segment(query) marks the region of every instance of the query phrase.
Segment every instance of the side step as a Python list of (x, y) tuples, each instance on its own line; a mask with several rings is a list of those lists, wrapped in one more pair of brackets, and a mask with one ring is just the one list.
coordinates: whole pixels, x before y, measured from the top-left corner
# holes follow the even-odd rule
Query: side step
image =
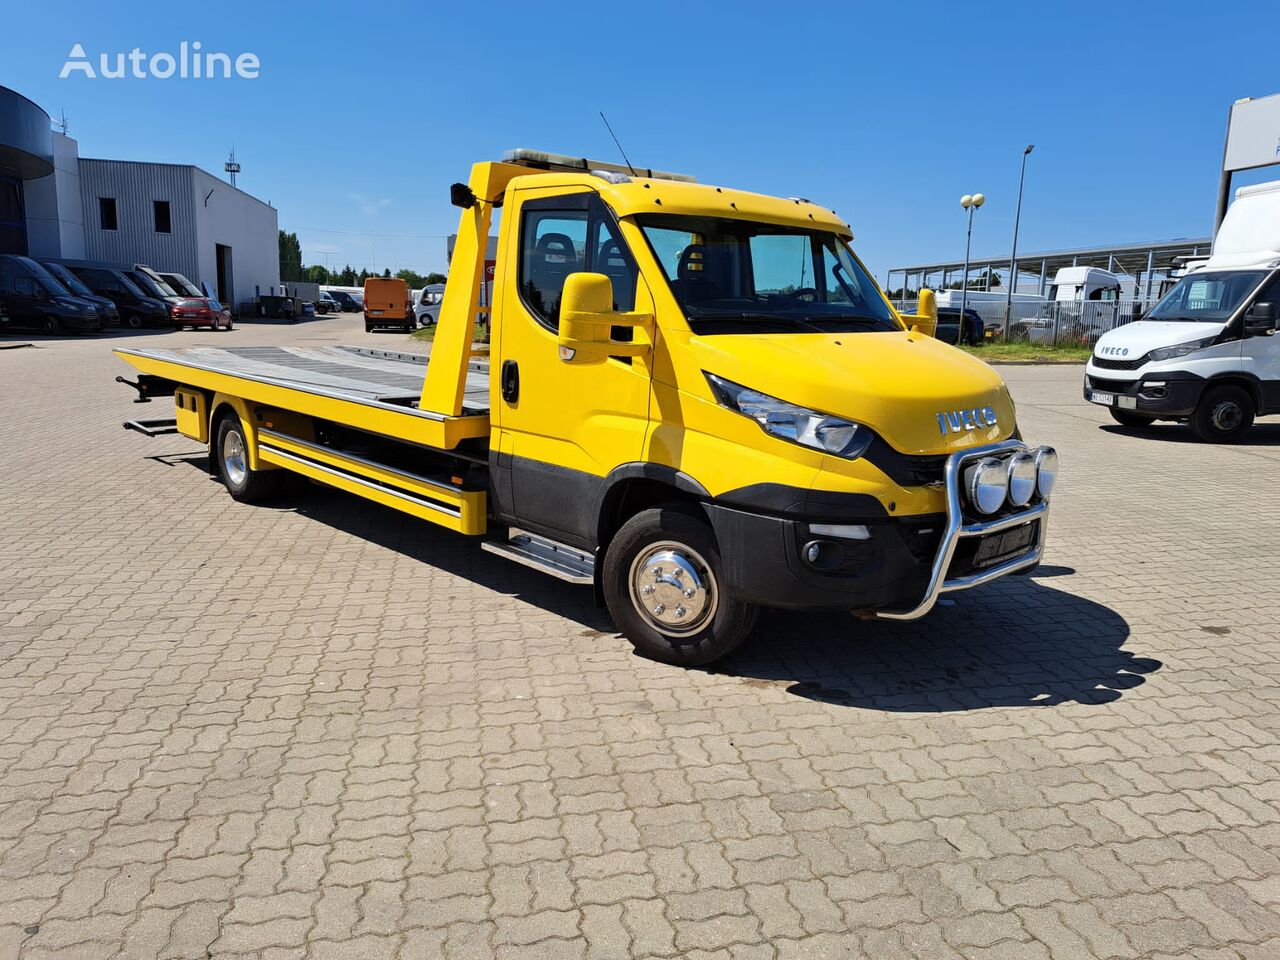
[(536, 534), (512, 528), (509, 541), (503, 542), (487, 540), (480, 544), (484, 550), (566, 581), (577, 584), (593, 584), (595, 561), (592, 555), (584, 551)]
[(165, 418), (163, 419), (133, 420), (123, 422), (124, 429), (133, 430), (148, 436), (154, 436), (178, 433), (176, 418)]

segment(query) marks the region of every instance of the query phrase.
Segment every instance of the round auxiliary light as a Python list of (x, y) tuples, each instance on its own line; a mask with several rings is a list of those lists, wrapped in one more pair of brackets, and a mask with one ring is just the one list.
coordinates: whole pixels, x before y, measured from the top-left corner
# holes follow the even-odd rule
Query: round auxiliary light
[(1027, 505), (1036, 491), (1037, 483), (1037, 471), (1034, 457), (1030, 453), (1020, 452), (1011, 457), (1007, 465), (1008, 479), (1008, 500), (1013, 506), (1022, 507)]
[(966, 489), (970, 503), (982, 514), (993, 514), (1004, 504), (1008, 491), (1008, 473), (1005, 463), (993, 457), (986, 457), (969, 467), (966, 472)]
[(1058, 455), (1052, 447), (1042, 446), (1035, 453), (1035, 463), (1037, 474), (1037, 489), (1040, 496), (1047, 500), (1055, 482), (1058, 469)]

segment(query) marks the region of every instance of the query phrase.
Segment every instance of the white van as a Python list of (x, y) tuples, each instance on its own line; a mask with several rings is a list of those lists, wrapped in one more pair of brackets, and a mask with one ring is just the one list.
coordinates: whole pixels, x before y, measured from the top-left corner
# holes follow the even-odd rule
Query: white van
[(1280, 338), (1275, 337), (1280, 299), (1280, 185), (1279, 181), (1239, 189), (1214, 242), (1211, 257), (1186, 274), (1144, 319), (1117, 328), (1099, 338), (1085, 372), (1084, 399), (1108, 407), (1114, 419), (1125, 426), (1146, 425), (1158, 420), (1186, 421), (1201, 440), (1234, 441), (1246, 433), (1257, 415), (1280, 413)]
[(1116, 326), (1119, 317), (1121, 277), (1107, 270), (1089, 265), (1059, 268), (1049, 289), (1048, 302), (1042, 306), (1037, 317), (1026, 326), (1029, 341), (1037, 344), (1056, 344), (1066, 342), (1087, 342), (1095, 339)]
[(426, 326), (437, 323), (444, 293), (445, 284), (428, 284), (416, 294), (413, 301), (416, 320), (419, 326)]

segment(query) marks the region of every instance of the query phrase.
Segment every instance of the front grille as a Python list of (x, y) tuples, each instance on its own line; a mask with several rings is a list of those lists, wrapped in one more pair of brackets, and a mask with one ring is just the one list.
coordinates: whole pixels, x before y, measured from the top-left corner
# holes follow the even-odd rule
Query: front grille
[(1117, 359), (1094, 356), (1091, 361), (1096, 368), (1133, 371), (1138, 369), (1147, 362), (1146, 354), (1135, 359)]
[(1096, 377), (1091, 375), (1087, 379), (1091, 388), (1112, 393), (1125, 393), (1140, 381), (1134, 380), (1116, 380)]
[(863, 456), (901, 487), (915, 487), (944, 482), (947, 455), (912, 455), (899, 452), (877, 435)]

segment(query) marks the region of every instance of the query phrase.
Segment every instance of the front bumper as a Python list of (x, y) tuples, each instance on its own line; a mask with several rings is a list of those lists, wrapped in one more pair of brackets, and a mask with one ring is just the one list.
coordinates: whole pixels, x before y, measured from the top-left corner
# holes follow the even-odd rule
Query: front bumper
[[(1006, 511), (987, 521), (969, 522), (964, 515), (960, 489), (965, 464), (985, 456), (1005, 456), (1028, 448), (1021, 441), (1011, 440), (954, 453), (946, 461), (944, 480), (947, 493), (947, 513), (900, 518), (890, 517), (872, 496), (822, 494), (815, 491), (765, 513), (727, 498), (705, 504), (719, 544), (728, 592), (758, 605), (790, 609), (871, 611), (881, 618), (909, 620), (927, 615), (942, 594), (970, 588), (1009, 574), (1026, 571), (1040, 563), (1047, 526), (1048, 501), (1039, 501), (1024, 509)], [(813, 524), (865, 527), (868, 537), (854, 540), (814, 532)], [(806, 546), (818, 543), (820, 563), (806, 559)], [(1005, 542), (1015, 545), (1008, 553), (999, 551)]]
[(65, 329), (86, 332), (99, 332), (103, 327), (102, 319), (98, 314), (91, 315), (81, 314), (68, 314), (59, 317), (59, 323)]
[(1096, 370), (1090, 365), (1086, 370), (1082, 391), (1083, 398), (1088, 402), (1158, 419), (1176, 419), (1188, 417), (1194, 412), (1206, 383), (1204, 377), (1185, 371), (1148, 372), (1132, 380), (1122, 380), (1107, 375), (1112, 371)]

